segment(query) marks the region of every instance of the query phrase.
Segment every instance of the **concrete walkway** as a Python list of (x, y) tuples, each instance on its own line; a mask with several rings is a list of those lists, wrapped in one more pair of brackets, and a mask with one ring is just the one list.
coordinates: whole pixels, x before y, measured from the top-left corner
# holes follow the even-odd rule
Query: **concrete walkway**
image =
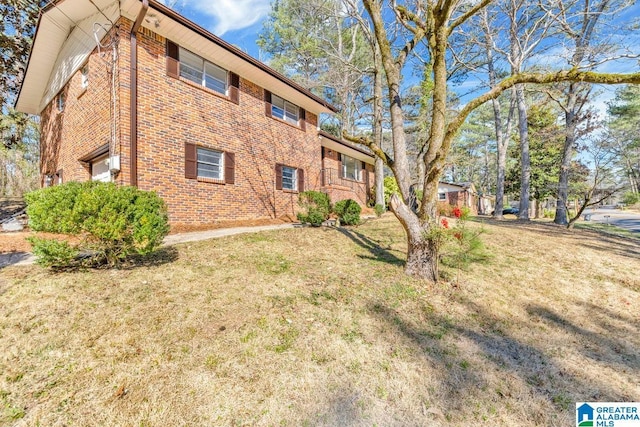
[[(183, 243), (199, 241), (239, 234), (252, 233), (274, 230), (295, 228), (301, 226), (298, 224), (280, 224), (273, 225), (246, 227), (238, 227), (183, 233), (179, 233), (166, 236), (163, 242), (163, 246), (168, 246)], [(0, 254), (0, 268), (12, 265), (22, 266), (23, 265), (32, 265), (35, 261), (35, 257), (33, 254), (24, 252), (15, 252), (11, 253), (4, 253)]]

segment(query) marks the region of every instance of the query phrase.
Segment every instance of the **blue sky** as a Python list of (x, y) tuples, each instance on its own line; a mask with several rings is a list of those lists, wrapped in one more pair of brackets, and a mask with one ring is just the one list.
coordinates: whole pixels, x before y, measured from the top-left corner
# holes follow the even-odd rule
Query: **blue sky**
[[(259, 60), (266, 61), (265, 55), (261, 53), (256, 43), (264, 21), (268, 16), (271, 4), (271, 0), (160, 0), (184, 16), (200, 25)], [(636, 71), (637, 67), (633, 62), (624, 61), (624, 63), (616, 62), (603, 65), (600, 71), (607, 72), (615, 71), (622, 72)], [(615, 87), (602, 87), (600, 95), (594, 100), (594, 104), (603, 114), (606, 110), (606, 102), (610, 100), (614, 94)], [(636, 2), (618, 16), (613, 21), (627, 21), (640, 20), (640, 4)], [(472, 80), (467, 83), (476, 85), (478, 81)], [(464, 93), (467, 89), (461, 87), (457, 89)], [(562, 62), (560, 58), (553, 58), (555, 62)], [(550, 62), (553, 55), (548, 58)], [(470, 98), (469, 94), (464, 98)], [(636, 36), (632, 38), (640, 38)]]
[(270, 11), (270, 0), (160, 0), (181, 14), (253, 56), (261, 60), (260, 55), (256, 42), (258, 35), (262, 28), (262, 24)]

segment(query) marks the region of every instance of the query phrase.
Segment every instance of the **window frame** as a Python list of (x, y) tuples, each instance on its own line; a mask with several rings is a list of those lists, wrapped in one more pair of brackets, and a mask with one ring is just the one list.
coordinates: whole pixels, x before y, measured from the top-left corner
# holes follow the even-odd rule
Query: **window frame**
[[(282, 190), (287, 191), (298, 191), (298, 169), (290, 166), (282, 165)], [(293, 173), (291, 177), (285, 177), (285, 170), (289, 170)], [(285, 184), (285, 179), (291, 182), (291, 188), (287, 187)]]
[(447, 200), (447, 196), (446, 192), (438, 192), (438, 201), (445, 201)]
[[(341, 169), (340, 174), (342, 179), (350, 180), (359, 182), (363, 181), (362, 176), (363, 162), (360, 160), (350, 156), (341, 153), (340, 155)], [(353, 161), (354, 173), (354, 177), (349, 176), (348, 166), (345, 160), (347, 159)]]
[[(300, 114), (300, 107), (279, 96), (272, 93), (271, 96), (271, 116), (278, 119), (295, 126), (299, 126)], [(276, 105), (276, 101), (281, 101), (281, 105)], [(277, 113), (278, 110), (281, 113)]]
[[(230, 71), (188, 50), (181, 46), (178, 46), (179, 77), (183, 79), (205, 88), (223, 96), (230, 97), (230, 84), (229, 79)], [(220, 80), (216, 75), (206, 73), (208, 66), (213, 71), (220, 71), (224, 73), (224, 79)], [(207, 85), (207, 76), (212, 81), (218, 84), (218, 86), (214, 84)], [(187, 63), (187, 58), (194, 61)], [(184, 72), (191, 70), (195, 73)], [(220, 91), (222, 86), (225, 91)]]
[[(225, 181), (225, 152), (223, 151), (200, 146), (196, 146), (196, 175), (197, 179), (221, 181)], [(200, 153), (201, 151), (205, 153), (217, 153), (220, 157), (219, 156), (218, 173), (218, 177), (214, 177), (206, 176), (200, 174), (200, 165), (211, 165), (215, 166), (215, 163), (206, 162), (200, 160)]]

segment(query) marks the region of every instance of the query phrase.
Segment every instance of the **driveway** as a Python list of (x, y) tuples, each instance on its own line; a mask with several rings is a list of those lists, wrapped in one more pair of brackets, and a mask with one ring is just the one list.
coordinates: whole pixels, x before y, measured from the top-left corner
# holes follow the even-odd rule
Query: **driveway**
[(610, 206), (606, 206), (594, 210), (586, 209), (584, 214), (591, 214), (591, 221), (599, 223), (608, 223), (640, 234), (640, 214), (616, 209)]

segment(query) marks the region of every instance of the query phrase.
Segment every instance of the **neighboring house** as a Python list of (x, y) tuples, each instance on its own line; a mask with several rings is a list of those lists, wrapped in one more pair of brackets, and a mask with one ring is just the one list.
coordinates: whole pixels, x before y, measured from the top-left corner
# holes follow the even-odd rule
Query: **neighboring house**
[(16, 105), (18, 110), (41, 116), (41, 174), (43, 187), (69, 181), (102, 180), (156, 191), (167, 203), (171, 223), (176, 224), (206, 224), (220, 221), (291, 217), (296, 214), (298, 193), (305, 190), (321, 190), (330, 194), (333, 201), (352, 197), (364, 206), (373, 183), (373, 155), (318, 130), (318, 115), (337, 111), (329, 103), (155, 0), (58, 0), (47, 4), (40, 17), (26, 73)]
[(438, 186), (438, 203), (461, 207), (469, 207), (471, 214), (476, 215), (478, 214), (478, 195), (473, 183), (456, 183), (440, 182)]

